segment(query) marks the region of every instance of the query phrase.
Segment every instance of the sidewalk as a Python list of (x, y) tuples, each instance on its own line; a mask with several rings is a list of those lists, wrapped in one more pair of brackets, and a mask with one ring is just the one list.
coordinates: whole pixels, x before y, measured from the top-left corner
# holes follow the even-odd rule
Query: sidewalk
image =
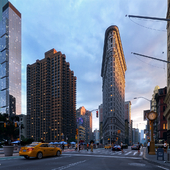
[[(0, 158), (5, 157), (19, 156), (19, 150), (15, 150), (13, 151), (13, 155), (11, 156), (5, 156), (3, 149), (4, 148), (0, 148)], [(65, 150), (61, 152), (75, 151), (75, 149), (73, 148), (66, 148), (68, 149), (63, 149)]]
[[(0, 158), (5, 157), (12, 157), (10, 156), (5, 156), (3, 149), (4, 148), (0, 148)], [(19, 156), (19, 150), (14, 150), (13, 155), (14, 156)]]
[(164, 152), (164, 160), (157, 160), (157, 151), (155, 155), (149, 155), (147, 149), (147, 147), (145, 148), (144, 149), (143, 159), (148, 161), (149, 162), (150, 162), (157, 165), (166, 167), (166, 168), (170, 169), (170, 162), (167, 162), (167, 153)]

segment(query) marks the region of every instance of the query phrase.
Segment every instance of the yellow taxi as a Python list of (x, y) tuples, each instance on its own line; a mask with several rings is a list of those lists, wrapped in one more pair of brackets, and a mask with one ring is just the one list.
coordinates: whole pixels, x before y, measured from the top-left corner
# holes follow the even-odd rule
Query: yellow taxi
[(23, 156), (27, 159), (29, 159), (31, 157), (35, 157), (39, 159), (44, 158), (42, 157), (55, 156), (60, 156), (62, 154), (62, 150), (59, 148), (53, 145), (48, 143), (34, 142), (32, 144), (22, 147), (21, 148), (19, 152), (19, 156)]
[(107, 149), (111, 149), (111, 145), (105, 145), (105, 147), (103, 148)]

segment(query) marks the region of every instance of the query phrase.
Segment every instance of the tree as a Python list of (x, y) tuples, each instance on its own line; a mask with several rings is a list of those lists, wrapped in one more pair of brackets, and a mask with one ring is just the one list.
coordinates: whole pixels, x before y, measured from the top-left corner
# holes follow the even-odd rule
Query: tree
[[(0, 112), (0, 122), (1, 120), (0, 129), (0, 133), (1, 131), (0, 136), (0, 140), (12, 140), (16, 139), (19, 135), (19, 129), (15, 127), (13, 120), (14, 119), (9, 119), (8, 116), (8, 114), (1, 114)], [(6, 123), (6, 127), (4, 127), (4, 122)]]

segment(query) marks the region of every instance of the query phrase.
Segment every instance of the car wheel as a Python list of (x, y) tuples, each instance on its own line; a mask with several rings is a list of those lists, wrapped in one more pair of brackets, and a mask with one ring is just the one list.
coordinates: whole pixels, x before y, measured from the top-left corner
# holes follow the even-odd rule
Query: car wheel
[(40, 159), (44, 158), (43, 157), (43, 156), (42, 152), (38, 152), (37, 154), (37, 158)]
[(59, 152), (61, 151), (57, 151), (56, 156), (58, 156), (59, 157), (61, 153)]
[(27, 159), (29, 159), (29, 156), (23, 156)]

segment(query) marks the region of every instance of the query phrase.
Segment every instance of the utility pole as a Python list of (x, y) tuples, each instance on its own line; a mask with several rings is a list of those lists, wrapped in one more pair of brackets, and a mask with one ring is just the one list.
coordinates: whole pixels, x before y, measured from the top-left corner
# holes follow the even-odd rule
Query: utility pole
[[(152, 17), (142, 16), (132, 15), (126, 15), (126, 18), (128, 16), (130, 19), (130, 17), (135, 18), (139, 18), (153, 20), (167, 21), (170, 21), (170, 19), (164, 18), (160, 18)], [(167, 61), (163, 60), (148, 56), (136, 53), (131, 52), (133, 53), (131, 54), (138, 55), (143, 57), (152, 58), (150, 59), (158, 60), (163, 62), (170, 63), (169, 61)]]
[(137, 55), (148, 58), (160, 61), (168, 63), (170, 63), (169, 61), (164, 60), (152, 57), (146, 55), (138, 54), (140, 53), (135, 53), (131, 52), (132, 54)]
[(170, 19), (162, 18), (151, 17), (143, 16), (132, 15), (126, 15), (126, 18), (128, 16), (130, 19), (130, 17), (135, 18), (140, 18), (152, 20), (157, 20), (166, 21), (170, 21)]

